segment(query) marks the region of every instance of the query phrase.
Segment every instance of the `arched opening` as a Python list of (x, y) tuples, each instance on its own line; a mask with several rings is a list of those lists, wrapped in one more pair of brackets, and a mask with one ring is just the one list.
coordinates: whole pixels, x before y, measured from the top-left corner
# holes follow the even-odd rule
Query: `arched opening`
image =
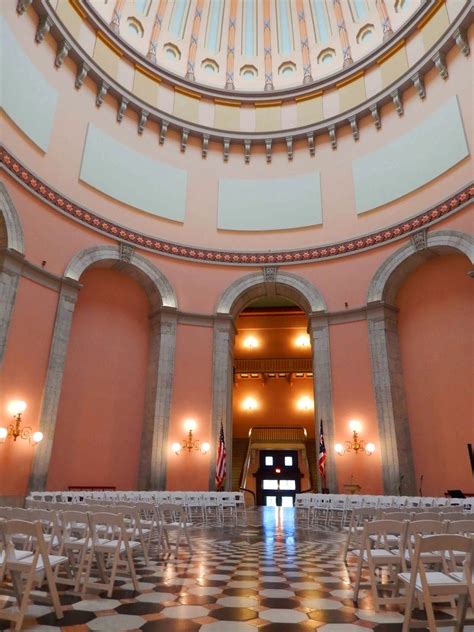
[(472, 390), (472, 359), (474, 355), (474, 338), (472, 326), (474, 319), (473, 282), (469, 275), (473, 267), (467, 258), (458, 252), (430, 258), (407, 276), (398, 290), (396, 304), (399, 310), (398, 329), (409, 427), (417, 485), (423, 494), (429, 496), (441, 496), (449, 489), (461, 489), (466, 492), (472, 492), (472, 467), (468, 445), (473, 444), (472, 415), (474, 408), (474, 398)]
[(236, 333), (234, 351), (232, 402), (233, 470), (232, 489), (237, 490), (243, 488), (253, 492), (259, 505), (274, 506), (292, 506), (296, 493), (318, 488), (316, 444), (316, 430), (311, 339), (308, 333), (308, 316), (298, 305), (286, 298), (265, 296), (252, 302), (241, 311), (236, 320)]
[(71, 487), (104, 486), (119, 489), (137, 489), (140, 454), (140, 445), (144, 419), (145, 391), (149, 341), (148, 319), (149, 303), (145, 292), (134, 279), (116, 270), (91, 267), (80, 278), (81, 287), (73, 316), (47, 482), (47, 489), (67, 489)]
[[(135, 486), (141, 489), (163, 489), (166, 484), (166, 443), (169, 420), (176, 331), (176, 296), (166, 278), (150, 261), (139, 255), (131, 248), (122, 244), (118, 246), (100, 246), (87, 249), (75, 256), (67, 268), (64, 277), (70, 284), (61, 289), (52, 338), (50, 354), (40, 416), (40, 426), (44, 439), (35, 454), (30, 483), (31, 490), (45, 489), (54, 441), (62, 442), (62, 452), (68, 455), (71, 451), (71, 436), (76, 432), (81, 441), (95, 447), (94, 438), (99, 435), (104, 414), (107, 419), (107, 431), (100, 436), (112, 435), (123, 446), (127, 444), (120, 435), (132, 432), (129, 440), (139, 446), (139, 459), (129, 460), (136, 474), (129, 472), (127, 480), (120, 480), (119, 485)], [(87, 406), (77, 394), (75, 387), (75, 369), (88, 366), (90, 373), (84, 376), (84, 383), (90, 386)], [(57, 481), (61, 468), (53, 460), (49, 480), (50, 485)], [(63, 426), (57, 428), (58, 410), (65, 420)], [(130, 398), (122, 406), (121, 388)], [(79, 291), (83, 279), (87, 282), (82, 297)], [(68, 358), (71, 331), (79, 337), (72, 341)], [(74, 318), (76, 302), (79, 298), (80, 309)], [(76, 485), (74, 482), (61, 481), (61, 486)], [(135, 341), (129, 341), (129, 330), (134, 332)], [(94, 418), (94, 424), (90, 425), (87, 416)], [(63, 402), (61, 398), (63, 384), (65, 388)], [(136, 421), (130, 425), (130, 416)], [(96, 331), (95, 318), (99, 324)], [(101, 390), (101, 381), (106, 389)]]
[[(248, 435), (250, 428), (264, 424), (268, 430), (273, 427), (270, 438), (265, 439), (267, 447), (278, 445), (298, 445), (295, 451), (300, 473), (300, 489), (322, 487), (316, 476), (316, 441), (319, 446), (319, 420), (323, 419), (325, 435), (330, 444), (333, 439), (332, 399), (330, 367), (328, 323), (325, 317), (326, 305), (316, 288), (303, 278), (270, 267), (262, 273), (251, 274), (238, 280), (224, 292), (218, 304), (214, 331), (213, 430), (216, 437), (222, 420), (225, 433), (227, 450), (227, 489), (238, 488), (243, 482), (250, 481), (257, 456), (255, 444), (262, 448), (262, 439), (256, 441), (259, 431), (262, 437), (267, 431), (253, 430), (250, 439)], [(326, 487), (336, 490), (334, 463), (326, 471)], [(257, 339), (257, 329), (261, 345), (266, 345), (267, 352), (257, 346), (248, 348), (248, 337)], [(262, 407), (247, 399), (259, 399), (250, 393), (257, 388)], [(215, 487), (215, 470), (211, 470), (210, 487)], [(305, 346), (298, 349), (296, 341), (305, 337)], [(307, 441), (312, 443), (308, 465)], [(263, 424), (252, 423), (252, 418), (257, 420)], [(276, 502), (281, 505), (281, 494)], [(253, 494), (257, 491), (253, 484)]]
[[(419, 492), (424, 455), (420, 459), (419, 454), (428, 454), (438, 464), (432, 453), (426, 450), (425, 436), (437, 435), (441, 445), (441, 435), (437, 434), (439, 427), (449, 425), (453, 432), (455, 419), (439, 420), (436, 425), (433, 418), (421, 423), (423, 439), (418, 441), (417, 419), (426, 415), (421, 413), (421, 402), (426, 402), (426, 393), (430, 393), (433, 401), (445, 397), (454, 405), (449, 391), (443, 386), (439, 392), (431, 393), (432, 387), (428, 385), (428, 374), (435, 369), (437, 375), (443, 375), (441, 356), (422, 376), (416, 366), (425, 366), (426, 359), (416, 359), (411, 349), (417, 347), (422, 356), (428, 359), (433, 350), (447, 344), (444, 354), (455, 359), (451, 349), (450, 320), (440, 321), (440, 315), (453, 309), (453, 305), (462, 304), (461, 314), (466, 310), (468, 288), (466, 278), (458, 274), (452, 288), (462, 283), (457, 280), (463, 278), (461, 294), (441, 309), (450, 281), (441, 286), (432, 278), (422, 290), (410, 291), (402, 289), (405, 281), (409, 282), (412, 274), (418, 276), (450, 258), (443, 256), (454, 253), (470, 266), (474, 263), (474, 241), (469, 235), (452, 229), (433, 232), (421, 231), (414, 235), (410, 242), (392, 254), (379, 268), (373, 278), (368, 293), (368, 310), (369, 340), (372, 364), (372, 377), (376, 401), (385, 493), (415, 494)], [(423, 334), (427, 329), (423, 320), (426, 312), (429, 336), (428, 348), (421, 351), (418, 340), (423, 340)], [(425, 302), (432, 305), (432, 312), (427, 311), (421, 297), (425, 289), (428, 293)], [(441, 485), (437, 474), (433, 478), (433, 486)], [(403, 325), (403, 351), (400, 336), (400, 321)], [(414, 337), (415, 327), (419, 333), (420, 339)], [(416, 307), (412, 317), (405, 316)], [(446, 409), (446, 403), (440, 403), (441, 409)], [(423, 383), (422, 391), (415, 385)], [(462, 447), (467, 455), (467, 444)], [(410, 404), (406, 398), (410, 391)], [(461, 355), (461, 365), (466, 362)], [(441, 331), (441, 322), (446, 326)], [(459, 447), (458, 458), (462, 458)], [(445, 490), (437, 489), (440, 494)], [(418, 445), (414, 446), (415, 437)]]

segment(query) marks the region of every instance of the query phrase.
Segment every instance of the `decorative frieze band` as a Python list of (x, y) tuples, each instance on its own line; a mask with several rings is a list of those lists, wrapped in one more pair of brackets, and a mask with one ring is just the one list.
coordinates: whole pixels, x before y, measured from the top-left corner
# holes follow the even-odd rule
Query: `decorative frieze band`
[(230, 265), (286, 265), (307, 262), (314, 262), (352, 254), (386, 244), (409, 236), (423, 227), (427, 227), (460, 210), (469, 204), (474, 196), (474, 184), (470, 184), (460, 191), (411, 218), (369, 234), (330, 244), (301, 249), (266, 252), (252, 251), (230, 251), (202, 248), (172, 242), (134, 231), (101, 217), (88, 209), (81, 207), (65, 196), (61, 194), (33, 174), (3, 147), (0, 150), (0, 162), (3, 168), (22, 185), (56, 210), (96, 231), (130, 245), (156, 253), (189, 260)]

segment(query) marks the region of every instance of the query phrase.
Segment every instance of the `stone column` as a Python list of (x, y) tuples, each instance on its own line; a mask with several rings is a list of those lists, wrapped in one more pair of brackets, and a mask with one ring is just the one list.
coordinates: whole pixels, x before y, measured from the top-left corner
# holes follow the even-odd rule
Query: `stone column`
[(120, 34), (120, 25), (121, 15), (125, 1), (126, 0), (116, 0), (110, 24), (112, 31), (117, 34)]
[(162, 308), (150, 316), (150, 332), (143, 427), (142, 431), (139, 474), (139, 488), (145, 490), (164, 490), (166, 486), (166, 479), (168, 447), (167, 443), (171, 404), (175, 356), (177, 319), (177, 311), (171, 308)]
[(58, 304), (54, 326), (47, 371), (41, 406), (39, 430), (44, 433), (44, 438), (35, 449), (32, 468), (29, 483), (29, 489), (36, 491), (45, 489), (54, 436), (68, 346), (73, 315), (78, 295), (80, 284), (71, 280), (64, 280), (60, 290)]
[(15, 302), (18, 283), (23, 265), (24, 256), (14, 251), (5, 250), (0, 252), (0, 368), (1, 366), (6, 346), (8, 333), (12, 317)]
[[(310, 336), (313, 353), (312, 361), (313, 365), (313, 381), (315, 408), (315, 420), (316, 454), (319, 454), (319, 440), (320, 420), (323, 419), (323, 428), (327, 452), (326, 469), (326, 483), (331, 493), (337, 493), (337, 485), (334, 447), (334, 428), (332, 394), (331, 362), (329, 340), (329, 320), (326, 312), (309, 314), (308, 321), (308, 332)], [(318, 488), (321, 488), (321, 481), (318, 473)]]
[(221, 420), (223, 424), (224, 430), (227, 458), (226, 463), (227, 475), (225, 488), (230, 491), (232, 484), (232, 400), (233, 378), (233, 356), (235, 332), (235, 325), (231, 315), (217, 315), (214, 326), (213, 355), (212, 408), (211, 441), (211, 464), (209, 480), (209, 490), (215, 490), (215, 471), (218, 436)]
[(225, 89), (234, 90), (234, 74), (236, 29), (237, 7), (237, 0), (231, 0), (230, 5), (228, 32), (227, 52), (226, 63), (226, 78)]
[(272, 59), (271, 27), (271, 19), (270, 0), (263, 0), (263, 6), (264, 34), (263, 40), (264, 44), (264, 62), (265, 82), (264, 87), (265, 91), (270, 91), (274, 89), (273, 82)]
[(387, 41), (393, 34), (393, 32), (390, 19), (385, 2), (385, 0), (376, 0), (376, 5), (378, 12), (381, 24), (383, 31), (383, 42)]
[(195, 81), (195, 65), (198, 39), (203, 8), (203, 0), (197, 0), (195, 12), (192, 27), (190, 44), (188, 53), (187, 68), (185, 78), (192, 81)]
[(160, 0), (153, 26), (152, 33), (150, 38), (149, 47), (147, 54), (147, 59), (153, 62), (153, 63), (157, 63), (156, 54), (157, 44), (159, 36), (161, 29), (163, 17), (167, 4), (167, 0)]
[(311, 70), (311, 62), (310, 58), (308, 37), (307, 30), (306, 21), (303, 3), (303, 0), (296, 0), (296, 7), (298, 19), (303, 66), (303, 84), (311, 83), (313, 80)]
[(333, 6), (335, 14), (343, 55), (343, 69), (353, 64), (353, 60), (351, 54), (351, 50), (348, 36), (343, 13), (341, 5), (339, 0), (333, 0)]
[(398, 332), (397, 308), (379, 303), (368, 303), (368, 324), (369, 340), (372, 368), (372, 375), (378, 419), (378, 427), (381, 445), (382, 466), (384, 493), (390, 495), (402, 494), (409, 495), (416, 494), (416, 483), (402, 371)]

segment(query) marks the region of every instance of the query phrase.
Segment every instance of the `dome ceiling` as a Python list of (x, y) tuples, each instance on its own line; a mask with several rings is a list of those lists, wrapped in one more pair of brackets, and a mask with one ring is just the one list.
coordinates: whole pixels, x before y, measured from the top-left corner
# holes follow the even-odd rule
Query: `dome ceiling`
[(420, 5), (420, 0), (95, 0), (88, 4), (112, 30), (138, 52), (166, 71), (204, 85), (241, 91), (271, 91), (309, 83), (330, 75), (364, 57), (392, 36)]

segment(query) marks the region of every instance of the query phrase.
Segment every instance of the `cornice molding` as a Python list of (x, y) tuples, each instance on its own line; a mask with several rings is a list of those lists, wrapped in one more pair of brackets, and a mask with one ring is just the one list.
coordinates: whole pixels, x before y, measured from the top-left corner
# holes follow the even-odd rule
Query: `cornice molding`
[(436, 204), (409, 218), (374, 232), (330, 244), (287, 250), (269, 251), (233, 251), (205, 248), (164, 240), (132, 230), (104, 218), (90, 210), (79, 205), (53, 188), (34, 174), (3, 147), (0, 147), (0, 161), (3, 169), (26, 189), (55, 210), (89, 228), (119, 242), (123, 242), (153, 253), (196, 262), (236, 266), (275, 265), (287, 265), (321, 261), (355, 254), (406, 238), (423, 227), (427, 228), (460, 211), (470, 204), (474, 195), (474, 183), (470, 183), (460, 190)]
[[(267, 162), (271, 162), (274, 143), (278, 141), (291, 148), (288, 152), (288, 160), (293, 159), (293, 142), (298, 139), (306, 139), (311, 157), (315, 155), (315, 136), (324, 136), (329, 138), (333, 148), (337, 150), (337, 130), (344, 126), (350, 126), (355, 140), (359, 139), (358, 122), (362, 117), (371, 116), (377, 129), (381, 127), (381, 109), (386, 104), (392, 104), (399, 115), (403, 115), (402, 100), (405, 91), (415, 85), (421, 99), (426, 95), (422, 76), (435, 66), (443, 79), (447, 79), (446, 54), (456, 44), (466, 57), (470, 51), (464, 32), (473, 19), (471, 0), (467, 0), (456, 18), (438, 41), (412, 66), (398, 79), (375, 95), (354, 107), (337, 115), (308, 125), (265, 132), (222, 130), (185, 120), (163, 111), (142, 100), (111, 77), (87, 54), (62, 23), (48, 0), (33, 0), (32, 5), (41, 20), (36, 40), (41, 42), (47, 32), (58, 42), (58, 52), (67, 49), (66, 55), (77, 65), (76, 88), (80, 88), (86, 75), (97, 85), (96, 104), (99, 108), (107, 94), (117, 101), (117, 121), (121, 121), (125, 112), (133, 110), (137, 117), (137, 133), (142, 134), (148, 122), (155, 121), (160, 128), (160, 143), (164, 143), (167, 129), (176, 129), (181, 139), (181, 151), (185, 150), (189, 135), (200, 137), (203, 146), (202, 157), (206, 158), (210, 140), (222, 143), (224, 161), (228, 160), (231, 146), (242, 143), (245, 147), (244, 158), (246, 163), (250, 161), (252, 144), (266, 145)], [(291, 89), (251, 93), (207, 88), (162, 70), (158, 72), (157, 67), (130, 47), (109, 29), (106, 34), (112, 45), (119, 48), (133, 66), (139, 65), (141, 69), (155, 75), (157, 81), (166, 82), (173, 90), (193, 95), (197, 98), (222, 99), (258, 106), (270, 105), (276, 101), (294, 102), (324, 91), (334, 89), (361, 76), (372, 64), (377, 66), (377, 60), (391, 51), (412, 32), (416, 32), (417, 21), (435, 5), (429, 1), (391, 38), (366, 57), (326, 79)], [(92, 22), (92, 9), (82, 0), (82, 6)], [(97, 23), (94, 28), (103, 29), (103, 25)], [(97, 16), (96, 21), (103, 22)], [(47, 30), (42, 27), (47, 23)]]

